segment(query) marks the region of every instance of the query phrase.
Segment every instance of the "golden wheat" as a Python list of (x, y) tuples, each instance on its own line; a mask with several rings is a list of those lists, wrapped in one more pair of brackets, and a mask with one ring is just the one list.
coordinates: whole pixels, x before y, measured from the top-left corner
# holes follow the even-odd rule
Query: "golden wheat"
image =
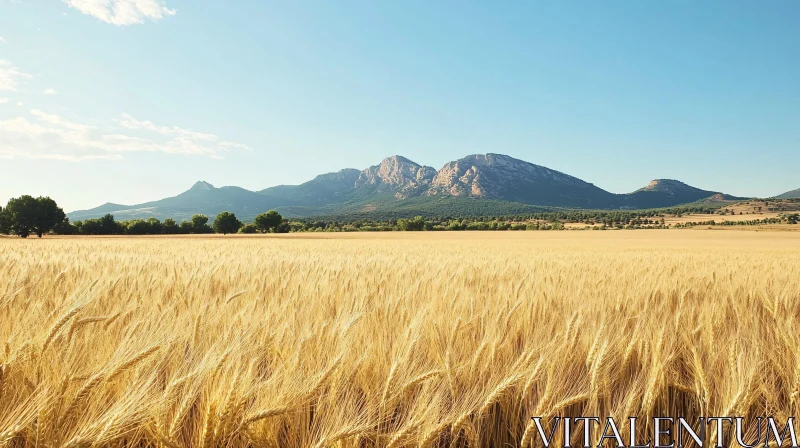
[(770, 415), (786, 418), (800, 409), (800, 235), (787, 232), (643, 231), (635, 232), (535, 232), (301, 235), (246, 237), (0, 239), (0, 446), (281, 447), (460, 447), (528, 446), (538, 441), (530, 416), (611, 416), (627, 424), (627, 415), (639, 417), (643, 432), (651, 416)]

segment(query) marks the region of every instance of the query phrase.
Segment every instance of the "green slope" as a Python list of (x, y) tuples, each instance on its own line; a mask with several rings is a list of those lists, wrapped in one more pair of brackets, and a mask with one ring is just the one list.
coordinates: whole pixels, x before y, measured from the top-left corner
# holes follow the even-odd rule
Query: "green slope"
[(798, 189), (787, 192), (777, 196), (774, 197), (780, 199), (785, 199), (800, 198), (800, 188), (798, 188)]

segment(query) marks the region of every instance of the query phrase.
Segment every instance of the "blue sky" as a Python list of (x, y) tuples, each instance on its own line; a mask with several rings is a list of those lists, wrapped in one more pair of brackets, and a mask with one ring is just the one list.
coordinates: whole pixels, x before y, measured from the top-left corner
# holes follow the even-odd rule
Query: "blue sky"
[(474, 153), (499, 152), (571, 174), (616, 193), (633, 191), (655, 178), (675, 178), (698, 187), (739, 195), (769, 196), (800, 187), (800, 1), (547, 2), (308, 2), (163, 0), (0, 0), (0, 203), (20, 194), (50, 195), (68, 211), (111, 202), (130, 204), (177, 194), (199, 180), (254, 189), (306, 181), (316, 175), (348, 167), (364, 168), (396, 153), (437, 169), (447, 162)]

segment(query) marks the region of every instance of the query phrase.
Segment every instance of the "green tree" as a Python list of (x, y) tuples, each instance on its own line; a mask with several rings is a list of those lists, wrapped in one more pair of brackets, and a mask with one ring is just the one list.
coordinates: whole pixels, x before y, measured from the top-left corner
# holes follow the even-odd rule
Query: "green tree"
[(142, 219), (137, 219), (124, 222), (125, 226), (125, 234), (130, 235), (144, 235), (149, 233), (150, 225), (149, 227), (148, 222)]
[(254, 219), (254, 224), (259, 231), (266, 233), (271, 231), (275, 232), (280, 224), (283, 222), (283, 218), (277, 211), (273, 210), (269, 210), (268, 212), (260, 214)]
[(54, 234), (63, 235), (73, 235), (78, 233), (78, 228), (69, 222), (69, 218), (65, 218), (63, 221), (55, 225), (52, 230)]
[(181, 230), (174, 219), (170, 218), (166, 218), (162, 224), (162, 234), (175, 234), (180, 233)]
[(222, 212), (217, 215), (213, 224), (213, 228), (215, 232), (220, 233), (224, 235), (230, 233), (236, 233), (241, 226), (241, 222), (236, 218), (235, 214), (228, 212)]
[(278, 233), (289, 233), (291, 230), (291, 226), (289, 221), (285, 219), (282, 219), (281, 223), (275, 228), (275, 232)]
[(0, 234), (8, 234), (10, 231), (10, 220), (5, 210), (0, 206)]
[(34, 198), (28, 195), (25, 195), (18, 198), (13, 198), (8, 202), (4, 213), (9, 223), (9, 228), (11, 232), (24, 238), (28, 237), (31, 233), (35, 233), (39, 237), (53, 229), (58, 224), (64, 221), (66, 216), (62, 209), (58, 207), (55, 201), (48, 197), (42, 197)]
[(239, 229), (238, 233), (247, 234), (253, 234), (257, 232), (257, 228), (252, 224), (245, 224)]
[(193, 223), (190, 221), (183, 220), (180, 225), (180, 232), (185, 234), (194, 233), (194, 230)]
[(102, 227), (99, 219), (86, 219), (80, 227), (80, 234), (89, 235), (98, 235), (102, 234)]
[(425, 225), (425, 221), (420, 215), (410, 220), (406, 219), (401, 219), (397, 221), (398, 228), (402, 231), (420, 231), (424, 230)]
[(110, 214), (106, 214), (99, 219), (99, 234), (108, 235), (123, 233), (123, 229), (121, 227), (116, 221), (114, 215)]
[(192, 226), (195, 228), (199, 228), (207, 224), (208, 220), (208, 216), (201, 214), (196, 214), (191, 217)]
[(148, 228), (149, 226), (148, 233), (151, 234), (161, 234), (163, 229), (163, 225), (157, 218), (153, 217), (152, 217), (147, 220)]
[(196, 233), (200, 234), (209, 233), (213, 233), (213, 229), (208, 225), (208, 216), (201, 214), (197, 214), (191, 217), (192, 228), (191, 233)]

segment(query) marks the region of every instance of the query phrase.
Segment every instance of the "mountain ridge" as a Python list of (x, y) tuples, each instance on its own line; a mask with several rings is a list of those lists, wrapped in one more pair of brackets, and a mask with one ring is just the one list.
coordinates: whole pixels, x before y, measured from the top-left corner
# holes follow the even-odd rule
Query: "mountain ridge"
[(632, 209), (670, 207), (717, 196), (719, 201), (741, 199), (716, 191), (702, 190), (673, 179), (655, 179), (646, 186), (630, 193), (615, 194), (568, 174), (502, 154), (488, 153), (470, 155), (447, 163), (439, 170), (420, 164), (400, 155), (386, 157), (379, 163), (361, 170), (350, 168), (318, 175), (300, 185), (279, 185), (255, 191), (233, 186), (216, 187), (205, 181), (198, 181), (189, 189), (175, 196), (134, 205), (107, 203), (92, 209), (74, 211), (68, 214), (71, 220), (94, 218), (110, 212), (121, 219), (144, 218), (148, 217), (186, 219), (197, 212), (212, 216), (222, 211), (230, 211), (247, 220), (268, 209), (276, 209), (290, 216), (318, 216), (396, 210), (413, 213), (414, 208), (428, 210), (438, 207), (448, 210), (455, 209), (497, 210), (586, 209)]
[(797, 189), (793, 190), (792, 190), (779, 195), (775, 196), (775, 198), (780, 199), (787, 199), (800, 198), (800, 188)]

